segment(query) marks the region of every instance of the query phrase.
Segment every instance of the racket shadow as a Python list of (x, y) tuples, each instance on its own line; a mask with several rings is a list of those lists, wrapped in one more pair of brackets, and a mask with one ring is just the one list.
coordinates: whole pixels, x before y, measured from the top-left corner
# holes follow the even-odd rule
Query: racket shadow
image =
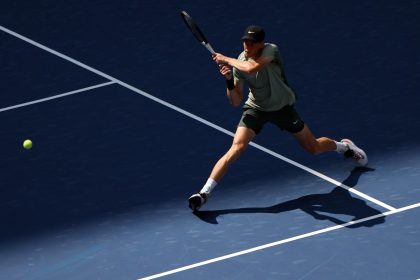
[[(218, 224), (217, 217), (229, 214), (246, 214), (259, 213), (276, 214), (296, 210), (301, 210), (318, 220), (328, 220), (336, 224), (343, 224), (348, 222), (335, 217), (333, 215), (341, 214), (351, 216), (353, 221), (382, 213), (378, 210), (371, 207), (363, 200), (352, 196), (348, 190), (337, 186), (330, 193), (306, 195), (299, 198), (267, 207), (258, 207), (244, 208), (228, 209), (209, 211), (200, 211), (193, 213), (203, 221), (212, 224)], [(350, 174), (342, 183), (348, 187), (352, 187), (356, 186), (361, 175), (366, 172), (374, 171), (376, 169), (370, 168), (365, 168), (357, 167), (352, 170)], [(349, 228), (366, 227), (371, 227), (385, 222), (385, 216), (375, 219), (353, 225), (348, 226)]]

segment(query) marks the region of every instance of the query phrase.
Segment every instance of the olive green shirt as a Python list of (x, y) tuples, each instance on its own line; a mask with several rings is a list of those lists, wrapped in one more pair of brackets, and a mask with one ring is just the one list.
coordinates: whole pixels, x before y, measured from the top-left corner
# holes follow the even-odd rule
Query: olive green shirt
[[(253, 74), (247, 74), (240, 71), (235, 68), (233, 70), (235, 81), (242, 80), (248, 84), (249, 90), (249, 95), (244, 107), (249, 107), (264, 111), (275, 111), (279, 110), (285, 106), (294, 104), (295, 100), (295, 95), (292, 89), (287, 84), (285, 77), (282, 59), (279, 52), (278, 48), (275, 44), (265, 43), (261, 56), (264, 57), (273, 57), (272, 61), (266, 65), (259, 71)], [(238, 60), (245, 61), (252, 61), (253, 59), (246, 59), (244, 51), (239, 55)]]

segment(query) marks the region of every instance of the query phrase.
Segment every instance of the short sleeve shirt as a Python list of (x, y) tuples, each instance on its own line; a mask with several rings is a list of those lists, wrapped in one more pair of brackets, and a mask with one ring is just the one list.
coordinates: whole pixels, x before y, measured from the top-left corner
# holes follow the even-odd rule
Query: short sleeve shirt
[[(240, 71), (235, 68), (233, 70), (235, 80), (243, 80), (248, 84), (249, 90), (249, 95), (244, 107), (249, 107), (264, 111), (275, 111), (279, 110), (285, 106), (294, 104), (295, 100), (295, 95), (292, 89), (287, 84), (285, 77), (282, 59), (279, 52), (278, 47), (274, 44), (266, 43), (262, 52), (262, 57), (271, 57), (274, 59), (255, 74), (247, 74)], [(238, 60), (245, 61), (252, 61), (252, 58), (246, 59), (244, 51), (239, 55)]]

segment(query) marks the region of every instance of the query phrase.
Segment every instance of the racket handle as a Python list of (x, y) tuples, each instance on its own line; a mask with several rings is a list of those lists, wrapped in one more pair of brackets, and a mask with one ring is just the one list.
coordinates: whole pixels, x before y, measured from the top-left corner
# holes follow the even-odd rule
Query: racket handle
[(202, 43), (211, 54), (215, 54), (215, 52), (212, 47), (209, 43), (203, 43), (205, 42)]

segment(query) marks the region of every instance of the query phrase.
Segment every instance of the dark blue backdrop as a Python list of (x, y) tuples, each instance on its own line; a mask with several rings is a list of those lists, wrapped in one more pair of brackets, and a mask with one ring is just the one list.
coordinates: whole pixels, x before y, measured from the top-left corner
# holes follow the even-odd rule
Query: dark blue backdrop
[[(214, 162), (230, 145), (232, 138), (117, 85), (113, 85), (73, 96), (0, 113), (1, 158), (0, 215), (0, 277), (7, 279), (87, 279), (133, 279), (329, 226), (358, 217), (370, 216), (385, 210), (375, 205), (360, 206), (360, 198), (333, 195), (334, 186), (257, 150), (250, 148), (223, 181), (205, 210), (212, 211), (207, 218), (192, 216), (186, 206), (186, 199), (204, 183)], [(268, 41), (278, 44), (283, 56), (289, 82), (299, 95), (297, 109), (316, 135), (337, 138), (349, 137), (369, 152), (371, 171), (351, 176), (352, 167), (332, 153), (314, 157), (301, 150), (291, 136), (268, 125), (255, 142), (330, 176), (396, 207), (419, 202), (419, 137), (420, 74), (418, 50), (420, 46), (419, 1), (366, 1), (359, 3), (328, 1), (176, 1), (73, 1), (63, 3), (55, 1), (14, 1), (2, 4), (0, 24), (231, 131), (235, 128), (242, 109), (230, 107), (225, 97), (224, 82), (207, 51), (197, 43), (180, 19), (179, 10), (186, 10), (195, 18), (217, 51), (235, 57), (241, 52), (241, 35), (246, 25), (259, 24), (265, 28)], [(412, 260), (418, 259), (418, 250), (407, 257), (406, 252), (418, 247), (418, 227), (412, 212), (388, 224), (385, 220), (350, 231), (280, 249), (177, 275), (171, 279), (279, 279), (317, 279), (398, 278), (419, 278), (420, 272)], [(0, 31), (0, 108), (103, 83), (105, 79)], [(328, 197), (358, 211), (345, 213), (336, 205), (331, 208), (332, 219), (319, 219), (302, 210), (308, 198)], [(377, 255), (393, 254), (403, 273), (394, 272), (388, 261), (375, 262)], [(374, 251), (375, 246), (389, 241), (388, 232), (404, 244), (393, 243), (381, 251)], [(344, 270), (340, 263), (341, 258), (362, 258), (361, 264), (355, 261)], [(26, 137), (34, 140), (34, 148), (27, 152), (20, 145)]]

